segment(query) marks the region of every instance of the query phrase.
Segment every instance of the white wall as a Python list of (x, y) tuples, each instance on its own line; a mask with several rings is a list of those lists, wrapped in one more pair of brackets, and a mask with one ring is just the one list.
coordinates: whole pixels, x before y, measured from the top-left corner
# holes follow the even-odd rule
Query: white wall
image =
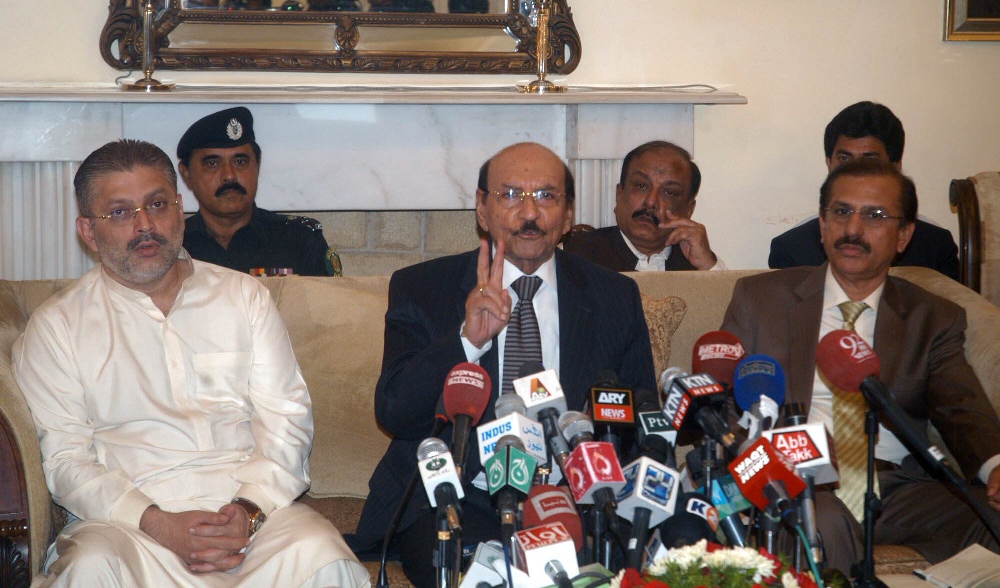
[[(569, 0), (583, 41), (583, 59), (578, 70), (565, 79), (569, 84), (667, 84), (710, 83), (747, 95), (749, 105), (698, 107), (695, 116), (695, 154), (705, 178), (695, 218), (708, 226), (713, 246), (732, 268), (765, 267), (769, 240), (817, 209), (817, 190), (825, 174), (821, 135), (828, 120), (845, 105), (867, 98), (888, 104), (903, 120), (908, 136), (904, 168), (917, 182), (922, 214), (957, 233), (957, 221), (946, 204), (949, 180), (1000, 167), (1000, 43), (943, 43), (944, 0)], [(41, 82), (110, 83), (119, 74), (102, 62), (96, 45), (108, 11), (103, 0), (0, 0), (0, 82)], [(511, 76), (397, 76), (346, 74), (162, 72), (157, 77), (181, 83), (287, 84), (496, 84), (516, 81)]]

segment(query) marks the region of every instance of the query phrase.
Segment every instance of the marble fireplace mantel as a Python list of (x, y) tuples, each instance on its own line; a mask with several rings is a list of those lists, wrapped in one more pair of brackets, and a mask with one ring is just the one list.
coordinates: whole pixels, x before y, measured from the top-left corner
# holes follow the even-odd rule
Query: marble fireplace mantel
[[(693, 149), (694, 104), (746, 104), (740, 95), (699, 86), (687, 90), (658, 87), (576, 87), (563, 94), (521, 95), (513, 87), (343, 86), (339, 87), (271, 86), (234, 87), (186, 86), (165, 93), (126, 93), (107, 86), (59, 86), (41, 87), (0, 85), (0, 162), (51, 161), (80, 161), (97, 146), (120, 137), (139, 138), (156, 143), (172, 156), (183, 130), (200, 116), (230, 105), (247, 104), (254, 113), (256, 135), (263, 152), (259, 203), (275, 210), (359, 210), (472, 209), (476, 173), (483, 160), (503, 146), (520, 140), (544, 143), (578, 168), (597, 161), (618, 160), (631, 148), (649, 139), (666, 139)], [(581, 195), (587, 194), (586, 180), (582, 178)]]

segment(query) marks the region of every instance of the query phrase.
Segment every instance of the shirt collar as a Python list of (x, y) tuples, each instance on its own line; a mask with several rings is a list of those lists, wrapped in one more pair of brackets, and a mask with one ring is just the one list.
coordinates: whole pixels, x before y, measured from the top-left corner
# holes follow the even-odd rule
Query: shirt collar
[[(538, 268), (533, 275), (541, 278), (543, 282), (543, 286), (556, 287), (555, 253)], [(525, 275), (520, 269), (505, 258), (504, 262), (502, 284), (504, 288), (509, 289), (511, 284), (517, 279)], [(495, 256), (495, 246), (493, 252)]]
[(664, 260), (668, 259), (671, 251), (671, 246), (666, 246), (659, 252), (648, 256), (640, 252), (623, 232), (619, 229), (626, 245), (639, 260), (641, 262), (649, 263), (660, 259)]
[[(831, 310), (835, 308), (841, 303), (851, 301), (834, 276), (831, 269), (828, 264), (826, 274), (824, 288), (824, 310)], [(885, 286), (885, 280), (870, 294), (863, 300), (869, 307), (877, 311)]]

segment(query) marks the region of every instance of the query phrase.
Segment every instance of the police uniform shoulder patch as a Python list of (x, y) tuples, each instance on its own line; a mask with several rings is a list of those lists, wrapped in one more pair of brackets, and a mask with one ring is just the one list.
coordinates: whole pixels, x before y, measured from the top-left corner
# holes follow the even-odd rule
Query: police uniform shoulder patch
[(322, 224), (317, 220), (309, 217), (301, 216), (286, 216), (286, 225), (300, 225), (312, 231), (322, 230)]

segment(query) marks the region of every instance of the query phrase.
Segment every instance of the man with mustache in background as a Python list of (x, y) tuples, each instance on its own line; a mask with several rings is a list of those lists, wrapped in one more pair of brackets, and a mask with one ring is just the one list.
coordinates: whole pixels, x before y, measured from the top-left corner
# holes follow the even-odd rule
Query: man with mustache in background
[(564, 250), (616, 271), (641, 271), (726, 269), (724, 263), (711, 251), (705, 226), (691, 220), (701, 182), (700, 170), (686, 150), (667, 141), (651, 141), (635, 148), (624, 158), (620, 181), (617, 187), (615, 212), (617, 225), (576, 234), (565, 242)]
[(317, 276), (340, 275), (340, 259), (332, 249), (328, 247), (319, 222), (308, 217), (280, 215), (257, 207), (255, 203), (262, 152), (255, 140), (252, 115), (246, 107), (235, 107), (208, 115), (194, 123), (183, 135), (177, 147), (180, 175), (199, 203), (199, 211), (185, 221), (184, 247), (194, 258), (255, 275), (293, 274)]

